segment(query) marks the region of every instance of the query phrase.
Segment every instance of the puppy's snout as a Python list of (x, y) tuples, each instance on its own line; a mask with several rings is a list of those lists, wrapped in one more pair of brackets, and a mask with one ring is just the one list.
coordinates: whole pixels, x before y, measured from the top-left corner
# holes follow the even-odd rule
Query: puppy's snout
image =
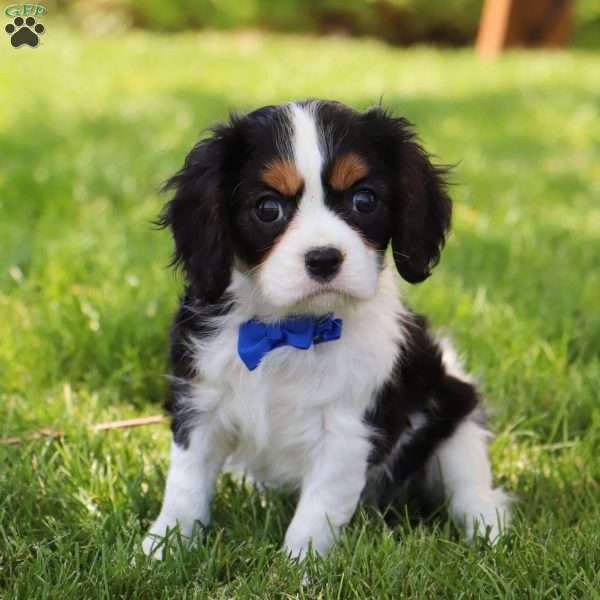
[(319, 247), (309, 250), (305, 255), (305, 264), (307, 271), (312, 278), (320, 282), (325, 282), (330, 280), (339, 272), (343, 259), (342, 253), (336, 247)]

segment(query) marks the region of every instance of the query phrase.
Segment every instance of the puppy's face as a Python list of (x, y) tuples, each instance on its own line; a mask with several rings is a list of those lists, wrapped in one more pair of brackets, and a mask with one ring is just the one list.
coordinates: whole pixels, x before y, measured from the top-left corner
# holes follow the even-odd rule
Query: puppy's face
[(360, 114), (336, 102), (310, 101), (263, 108), (215, 129), (212, 137), (199, 143), (188, 156), (183, 169), (168, 182), (177, 192), (163, 213), (162, 222), (172, 227), (176, 246), (175, 261), (182, 263), (194, 292), (208, 301), (217, 301), (229, 284), (233, 264), (253, 278), (263, 298), (282, 311), (315, 310), (334, 307), (336, 301), (365, 300), (375, 295), (387, 245), (392, 240), (394, 259), (400, 274), (412, 283), (425, 279), (438, 258), (450, 220), (450, 205), (439, 169), (434, 168), (404, 119), (394, 119), (378, 108)]
[(335, 302), (336, 298), (367, 299), (375, 293), (384, 250), (390, 237), (390, 194), (385, 175), (374, 150), (365, 141), (356, 116), (343, 109), (329, 114), (318, 104), (292, 105), (279, 109), (281, 121), (269, 131), (269, 144), (260, 146), (250, 143), (250, 157), (243, 165), (231, 208), (232, 230), (236, 252), (243, 266), (252, 267), (263, 296), (277, 307), (286, 308), (302, 303), (304, 307)]

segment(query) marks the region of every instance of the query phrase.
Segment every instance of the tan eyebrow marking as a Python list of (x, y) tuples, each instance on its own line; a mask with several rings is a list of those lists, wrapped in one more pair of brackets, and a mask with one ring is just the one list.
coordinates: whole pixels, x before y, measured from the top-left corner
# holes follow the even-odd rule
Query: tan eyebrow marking
[(368, 173), (368, 167), (362, 158), (357, 153), (349, 153), (337, 158), (336, 158), (333, 164), (329, 178), (329, 183), (335, 190), (340, 191), (346, 190), (356, 182), (365, 177)]
[(295, 196), (303, 185), (303, 179), (299, 173), (295, 165), (291, 160), (282, 158), (277, 158), (268, 163), (261, 172), (262, 181), (283, 195), (290, 196)]

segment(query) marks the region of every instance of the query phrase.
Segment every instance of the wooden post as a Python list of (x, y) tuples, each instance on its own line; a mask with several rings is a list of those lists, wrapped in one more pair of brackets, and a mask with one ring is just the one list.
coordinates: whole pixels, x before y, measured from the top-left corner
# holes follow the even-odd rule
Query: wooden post
[(564, 47), (568, 40), (573, 0), (485, 0), (476, 43), (476, 50), (479, 56), (488, 58), (495, 56), (507, 48), (520, 46), (529, 47)]

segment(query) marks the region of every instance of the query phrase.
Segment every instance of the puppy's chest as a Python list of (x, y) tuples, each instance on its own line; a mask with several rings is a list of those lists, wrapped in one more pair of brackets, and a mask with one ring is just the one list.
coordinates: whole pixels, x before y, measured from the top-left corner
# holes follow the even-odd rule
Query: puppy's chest
[(329, 405), (337, 403), (364, 409), (365, 393), (372, 392), (384, 383), (392, 369), (398, 351), (399, 327), (395, 321), (365, 321), (358, 318), (345, 318), (341, 338), (312, 346), (306, 350), (288, 346), (273, 349), (263, 356), (257, 369), (249, 371), (239, 356), (237, 349), (240, 320), (233, 315), (222, 323), (218, 334), (209, 340), (195, 340), (196, 369), (202, 382), (221, 390), (224, 402), (243, 401), (247, 405), (266, 404), (274, 409), (288, 405), (292, 408)]
[(235, 436), (237, 446), (233, 461), (263, 481), (278, 484), (295, 483), (294, 478), (302, 473), (308, 456), (316, 447), (330, 424), (338, 421), (340, 415), (361, 424), (365, 412), (376, 392), (390, 374), (397, 351), (397, 332), (384, 323), (366, 324), (350, 319), (345, 321), (341, 339), (317, 345), (305, 350), (285, 346), (269, 351), (255, 371), (249, 371), (238, 356), (237, 345), (239, 324), (232, 318), (209, 343), (197, 344), (196, 360), (200, 384), (194, 402), (199, 409), (204, 402), (220, 414), (220, 421), (228, 424)]

